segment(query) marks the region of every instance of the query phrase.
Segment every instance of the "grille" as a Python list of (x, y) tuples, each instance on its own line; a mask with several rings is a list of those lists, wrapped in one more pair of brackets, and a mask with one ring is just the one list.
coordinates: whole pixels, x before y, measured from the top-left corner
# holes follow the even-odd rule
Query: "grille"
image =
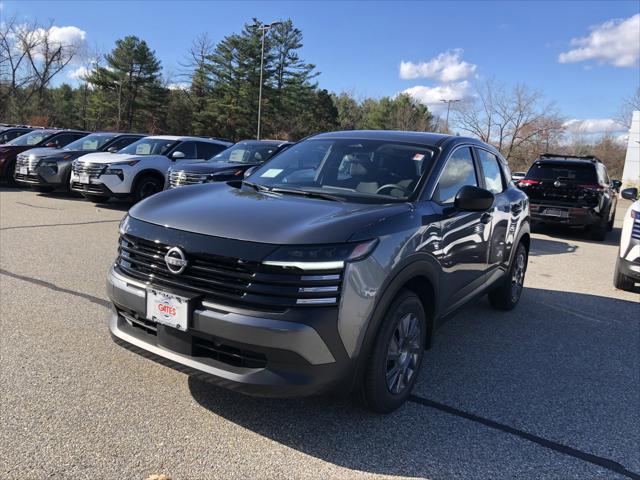
[(186, 251), (188, 265), (181, 274), (172, 274), (165, 265), (164, 257), (170, 246), (152, 242), (128, 235), (123, 235), (120, 239), (117, 267), (125, 274), (153, 285), (177, 288), (201, 295), (205, 298), (221, 303), (244, 305), (278, 311), (293, 307), (324, 306), (334, 306), (338, 303), (342, 279), (342, 270), (313, 272), (278, 267), (266, 266), (258, 262), (248, 262), (235, 258), (212, 255), (195, 255)]
[(187, 185), (204, 183), (206, 179), (206, 175), (202, 174), (190, 173), (183, 170), (178, 171), (172, 171), (169, 176), (169, 183), (171, 188)]
[(107, 165), (101, 164), (97, 164), (81, 162), (74, 162), (73, 166), (73, 170), (74, 174), (78, 174), (85, 173), (89, 174), (90, 177), (98, 177), (105, 169)]
[(631, 235), (632, 238), (640, 240), (640, 218), (635, 218), (633, 223)]
[(34, 170), (37, 165), (39, 161), (38, 159), (31, 161), (28, 154), (19, 154), (16, 159), (16, 172), (22, 167), (27, 167), (28, 171)]

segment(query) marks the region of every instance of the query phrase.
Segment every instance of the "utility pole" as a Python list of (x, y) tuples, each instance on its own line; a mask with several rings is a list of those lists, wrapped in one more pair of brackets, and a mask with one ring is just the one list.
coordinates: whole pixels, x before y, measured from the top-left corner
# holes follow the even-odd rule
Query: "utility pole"
[(260, 72), (259, 97), (258, 107), (257, 130), (257, 140), (260, 140), (261, 118), (262, 91), (263, 83), (263, 75), (264, 55), (265, 39), (266, 31), (273, 27), (282, 23), (283, 22), (277, 21), (269, 24), (257, 25), (254, 26), (262, 31), (261, 53)]
[(442, 99), (441, 102), (447, 103), (446, 125), (446, 130), (448, 133), (449, 129), (449, 118), (451, 103), (455, 103), (461, 101), (458, 99)]

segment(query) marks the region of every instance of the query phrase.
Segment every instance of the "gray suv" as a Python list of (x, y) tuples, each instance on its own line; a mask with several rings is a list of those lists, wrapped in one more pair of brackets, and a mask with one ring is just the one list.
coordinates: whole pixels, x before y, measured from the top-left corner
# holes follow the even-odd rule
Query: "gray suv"
[(378, 412), (391, 412), (406, 400), (417, 378), (425, 350), (445, 317), (478, 296), (488, 292), (490, 303), (501, 311), (513, 308), (521, 297), (529, 249), (529, 205), (526, 195), (514, 186), (506, 162), (495, 149), (475, 139), (415, 132), (353, 131), (320, 134), (299, 142), (258, 168), (247, 179), (174, 189), (150, 197), (132, 208), (120, 226), (119, 254), (108, 274), (107, 287), (113, 306), (109, 324), (113, 338), (122, 345), (180, 369), (202, 373), (219, 385), (254, 395), (281, 396), (307, 395), (332, 390), (359, 392), (369, 408)]

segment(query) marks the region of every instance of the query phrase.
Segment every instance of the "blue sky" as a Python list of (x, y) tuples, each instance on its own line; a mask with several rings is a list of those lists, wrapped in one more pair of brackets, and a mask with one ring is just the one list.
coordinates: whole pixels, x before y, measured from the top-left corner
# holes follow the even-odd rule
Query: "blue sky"
[[(640, 84), (636, 46), (623, 45), (615, 38), (605, 46), (592, 42), (594, 33), (618, 35), (621, 23), (640, 13), (638, 1), (498, 2), (321, 2), (309, 1), (287, 2), (127, 1), (56, 1), (2, 0), (0, 13), (4, 18), (16, 13), (24, 22), (36, 18), (42, 21), (53, 20), (56, 26), (74, 26), (85, 32), (86, 45), (104, 52), (111, 49), (115, 40), (126, 35), (134, 34), (146, 40), (159, 56), (166, 71), (177, 71), (192, 41), (199, 33), (206, 32), (215, 41), (237, 31), (254, 16), (263, 21), (290, 18), (304, 33), (303, 59), (318, 65), (320, 86), (336, 92), (348, 91), (362, 97), (392, 95), (407, 89), (426, 102), (446, 93), (453, 95), (470, 95), (482, 78), (493, 77), (509, 85), (523, 82), (543, 92), (546, 98), (555, 102), (567, 119), (608, 119), (616, 113), (624, 97), (628, 97)], [(640, 43), (640, 27), (626, 23), (627, 41), (630, 28), (638, 42), (622, 43)], [(417, 78), (400, 78), (400, 61), (407, 61), (405, 76)], [(564, 52), (565, 64), (558, 60)]]

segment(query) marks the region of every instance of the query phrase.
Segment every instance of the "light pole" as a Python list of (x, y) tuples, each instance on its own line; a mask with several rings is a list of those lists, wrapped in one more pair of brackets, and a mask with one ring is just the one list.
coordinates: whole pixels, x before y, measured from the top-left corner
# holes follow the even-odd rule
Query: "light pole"
[(257, 140), (260, 140), (261, 116), (262, 91), (263, 83), (263, 75), (264, 55), (265, 39), (266, 31), (273, 27), (282, 23), (283, 22), (277, 21), (267, 24), (259, 25), (261, 26), (255, 25), (258, 29), (262, 30), (261, 53), (260, 72), (259, 97), (258, 109), (257, 130)]
[(448, 133), (449, 129), (449, 116), (451, 103), (459, 102), (461, 100), (457, 99), (442, 99), (441, 102), (447, 103), (446, 125), (446, 130)]

